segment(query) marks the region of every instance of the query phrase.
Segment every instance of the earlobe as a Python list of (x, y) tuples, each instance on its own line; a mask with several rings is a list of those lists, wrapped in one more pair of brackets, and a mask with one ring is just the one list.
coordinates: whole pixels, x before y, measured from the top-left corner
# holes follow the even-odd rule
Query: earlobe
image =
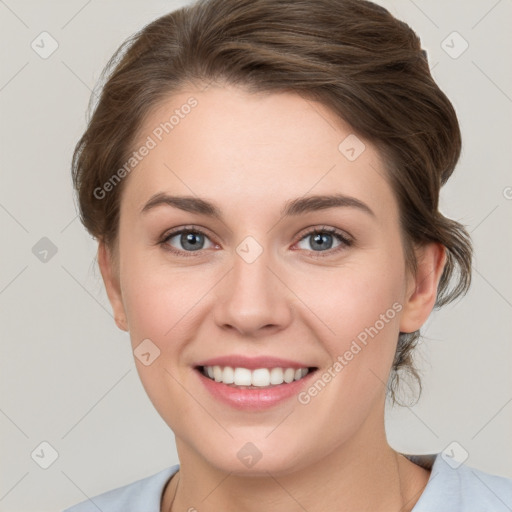
[(418, 265), (416, 274), (410, 278), (409, 286), (407, 292), (400, 324), (400, 332), (409, 333), (416, 331), (425, 323), (435, 304), (437, 296), (438, 285), (446, 262), (446, 251), (444, 246), (438, 243), (430, 243), (420, 248), (416, 253)]
[(112, 307), (116, 324), (121, 330), (128, 331), (125, 309), (123, 304), (118, 272), (114, 267), (112, 256), (104, 242), (100, 241), (99, 243), (97, 257), (100, 270), (109, 300)]

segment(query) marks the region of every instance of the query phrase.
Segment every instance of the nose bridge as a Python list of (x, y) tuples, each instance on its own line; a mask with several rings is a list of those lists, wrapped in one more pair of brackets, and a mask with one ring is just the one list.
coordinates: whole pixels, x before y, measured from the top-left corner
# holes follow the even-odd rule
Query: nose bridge
[(274, 266), (272, 254), (251, 237), (247, 237), (237, 248), (233, 255), (233, 267), (226, 278), (221, 299), (217, 304), (215, 318), (218, 325), (224, 328), (229, 327), (233, 328), (244, 334), (257, 335), (259, 331), (265, 328), (265, 334), (270, 326), (277, 330), (286, 326), (291, 317), (286, 289), (269, 268)]

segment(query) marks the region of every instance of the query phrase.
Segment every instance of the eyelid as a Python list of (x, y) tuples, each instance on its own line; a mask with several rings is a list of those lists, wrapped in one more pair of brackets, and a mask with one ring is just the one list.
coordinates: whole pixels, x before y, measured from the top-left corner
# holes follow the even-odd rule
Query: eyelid
[(349, 233), (343, 230), (327, 225), (322, 225), (320, 226), (316, 225), (314, 226), (310, 226), (301, 231), (301, 233), (297, 236), (296, 240), (297, 242), (303, 239), (309, 235), (320, 233), (327, 233), (337, 235), (348, 243), (353, 243), (354, 239)]
[(340, 243), (341, 244), (337, 247), (321, 251), (306, 250), (311, 257), (316, 258), (325, 258), (334, 256), (352, 246), (355, 241), (353, 237), (346, 232), (337, 228), (330, 226), (324, 226), (318, 227), (313, 227), (311, 226), (307, 228), (299, 234), (296, 241), (293, 245), (296, 245), (300, 242), (308, 237), (318, 234), (327, 233), (337, 238)]
[(165, 241), (172, 237), (185, 232), (191, 232), (200, 234), (210, 238), (212, 237), (209, 234), (206, 229), (195, 225), (185, 225), (170, 229), (164, 232), (164, 234), (160, 236), (160, 241)]
[[(292, 245), (292, 247), (309, 236), (317, 234), (327, 233), (338, 238), (340, 244), (337, 248), (320, 251), (306, 250), (315, 257), (321, 257), (333, 255), (339, 251), (351, 246), (354, 242), (353, 237), (344, 231), (334, 227), (322, 225), (324, 226), (310, 226), (301, 231)], [(183, 233), (196, 233), (208, 238), (213, 245), (219, 245), (212, 238), (205, 229), (192, 225), (186, 225), (166, 231), (160, 238), (158, 244), (163, 246), (170, 252), (182, 256), (188, 257), (201, 256), (206, 249), (199, 249), (196, 251), (186, 251), (174, 248), (167, 243), (172, 238)]]
[(196, 233), (208, 238), (213, 245), (219, 245), (210, 238), (212, 238), (205, 229), (192, 225), (186, 225), (166, 231), (158, 240), (158, 244), (168, 251), (179, 256), (192, 257), (203, 256), (205, 249), (200, 249), (196, 251), (186, 251), (174, 248), (167, 242), (172, 238), (183, 233)]

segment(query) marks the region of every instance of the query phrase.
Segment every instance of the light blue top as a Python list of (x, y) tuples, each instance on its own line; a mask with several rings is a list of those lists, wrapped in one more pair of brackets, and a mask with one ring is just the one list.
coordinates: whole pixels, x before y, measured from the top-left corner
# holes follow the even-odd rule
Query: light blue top
[[(427, 484), (412, 512), (512, 512), (512, 479), (486, 473), (463, 464), (459, 466), (452, 461), (446, 462), (441, 453), (428, 455), (404, 455), (414, 463), (432, 471)], [(175, 465), (148, 477), (119, 488), (113, 489), (69, 508), (62, 512), (160, 512), (161, 497), (167, 481), (179, 470), (179, 465)]]

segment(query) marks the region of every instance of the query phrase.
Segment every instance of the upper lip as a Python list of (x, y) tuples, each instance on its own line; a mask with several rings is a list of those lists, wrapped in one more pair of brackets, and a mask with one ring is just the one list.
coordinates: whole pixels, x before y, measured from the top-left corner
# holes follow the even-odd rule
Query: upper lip
[(238, 367), (250, 369), (267, 368), (273, 368), (277, 367), (286, 368), (292, 368), (296, 369), (301, 368), (312, 368), (312, 365), (306, 364), (291, 360), (268, 356), (249, 357), (241, 355), (228, 355), (209, 359), (198, 362), (195, 366), (219, 366), (223, 367), (228, 366), (235, 368)]

